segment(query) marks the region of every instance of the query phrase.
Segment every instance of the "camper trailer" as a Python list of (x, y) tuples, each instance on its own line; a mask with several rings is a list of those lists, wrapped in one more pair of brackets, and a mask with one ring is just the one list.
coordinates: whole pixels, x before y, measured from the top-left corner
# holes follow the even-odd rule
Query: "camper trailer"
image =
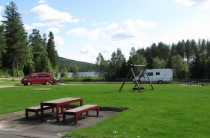
[(171, 69), (146, 69), (145, 71), (141, 71), (139, 75), (133, 79), (134, 84), (136, 80), (139, 83), (145, 83), (143, 82), (148, 83), (149, 81), (149, 80), (153, 83), (159, 83), (157, 84), (167, 83), (171, 83), (173, 80), (173, 70)]

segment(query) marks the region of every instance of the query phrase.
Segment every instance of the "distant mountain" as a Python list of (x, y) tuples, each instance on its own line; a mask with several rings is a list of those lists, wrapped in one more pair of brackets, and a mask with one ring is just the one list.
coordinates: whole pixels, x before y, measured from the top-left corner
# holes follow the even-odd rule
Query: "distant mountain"
[(78, 66), (79, 67), (79, 71), (83, 71), (81, 72), (88, 71), (95, 71), (95, 67), (96, 65), (92, 63), (85, 62), (73, 60), (61, 57), (59, 57), (59, 61), (61, 65), (63, 64), (67, 65), (68, 70), (71, 71), (74, 65)]

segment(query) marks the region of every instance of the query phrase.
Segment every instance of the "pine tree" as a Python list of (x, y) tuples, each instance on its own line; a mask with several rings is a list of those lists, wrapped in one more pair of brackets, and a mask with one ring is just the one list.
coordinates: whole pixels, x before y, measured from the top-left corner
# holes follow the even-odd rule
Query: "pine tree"
[(58, 55), (56, 49), (55, 51), (54, 36), (52, 32), (50, 32), (49, 35), (49, 37), (47, 45), (47, 50), (46, 48), (48, 55), (49, 60), (50, 58), (50, 62), (52, 66), (53, 70), (57, 70), (59, 62), (58, 59)]
[(0, 68), (2, 65), (2, 59), (4, 55), (6, 52), (6, 38), (4, 34), (4, 26), (2, 25), (0, 25)]
[(35, 29), (33, 29), (32, 32), (33, 33), (29, 35), (29, 43), (32, 48), (33, 58), (34, 66), (34, 70), (38, 72), (45, 71), (51, 71), (51, 65), (48, 57), (47, 56), (46, 48), (45, 47), (43, 41), (44, 41), (41, 36), (39, 32), (39, 30)]
[(29, 53), (28, 54), (28, 49), (27, 34), (23, 26), (22, 20), (20, 15), (17, 11), (18, 9), (15, 3), (14, 2), (10, 2), (6, 7), (5, 14), (3, 17), (7, 20), (3, 21), (2, 20), (4, 27), (5, 25), (5, 32), (4, 32), (7, 39), (6, 41), (7, 47), (7, 51), (5, 56), (4, 57), (4, 66), (9, 69), (10, 69), (10, 74), (17, 77), (19, 76), (18, 72), (23, 69), (23, 68), (26, 63), (27, 57)]

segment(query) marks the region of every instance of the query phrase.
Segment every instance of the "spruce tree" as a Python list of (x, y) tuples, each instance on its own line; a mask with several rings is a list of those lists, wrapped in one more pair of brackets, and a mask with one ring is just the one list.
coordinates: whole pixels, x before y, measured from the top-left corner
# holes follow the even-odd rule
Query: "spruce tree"
[(29, 43), (32, 48), (33, 58), (34, 66), (34, 70), (38, 72), (45, 71), (51, 71), (51, 66), (48, 56), (47, 58), (47, 54), (45, 46), (43, 42), (44, 41), (39, 32), (39, 30), (35, 29), (33, 29), (32, 32), (33, 33), (29, 35)]
[(52, 32), (50, 32), (49, 35), (49, 37), (47, 45), (47, 50), (46, 48), (48, 55), (49, 60), (50, 58), (50, 62), (52, 66), (53, 70), (57, 70), (59, 62), (58, 59), (58, 55), (56, 49), (55, 51), (54, 36)]
[(2, 65), (2, 59), (4, 55), (6, 52), (6, 38), (4, 34), (4, 26), (2, 25), (0, 25), (0, 68)]
[(4, 66), (8, 69), (10, 69), (10, 74), (13, 76), (19, 77), (19, 76), (18, 72), (21, 71), (26, 63), (28, 54), (28, 49), (27, 34), (24, 29), (22, 21), (21, 16), (17, 11), (18, 9), (15, 3), (13, 2), (11, 2), (7, 5), (6, 6), (5, 14), (3, 17), (7, 20), (2, 21), (4, 26), (5, 26), (5, 30), (4, 32), (7, 39), (6, 40), (7, 47), (6, 50), (7, 50), (5, 55), (4, 58)]

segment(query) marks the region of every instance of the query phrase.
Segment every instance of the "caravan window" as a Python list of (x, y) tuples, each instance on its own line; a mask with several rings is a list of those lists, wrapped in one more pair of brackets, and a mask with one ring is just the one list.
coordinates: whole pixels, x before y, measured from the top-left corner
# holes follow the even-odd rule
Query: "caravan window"
[(147, 72), (148, 76), (153, 76), (153, 72), (148, 72), (148, 74)]
[(160, 75), (160, 72), (156, 72), (156, 75)]

